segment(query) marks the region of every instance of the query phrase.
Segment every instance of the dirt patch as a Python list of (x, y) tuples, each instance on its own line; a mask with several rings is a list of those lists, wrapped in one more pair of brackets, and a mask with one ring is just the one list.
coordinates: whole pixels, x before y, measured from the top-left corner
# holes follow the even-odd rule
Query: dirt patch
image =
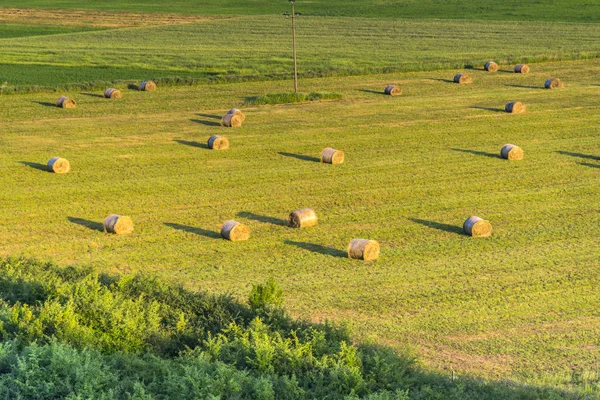
[(182, 24), (215, 19), (215, 17), (193, 16), (189, 15), (169, 14), (137, 13), (96, 11), (92, 10), (67, 10), (16, 8), (0, 7), (0, 23), (55, 26), (101, 28), (116, 28)]

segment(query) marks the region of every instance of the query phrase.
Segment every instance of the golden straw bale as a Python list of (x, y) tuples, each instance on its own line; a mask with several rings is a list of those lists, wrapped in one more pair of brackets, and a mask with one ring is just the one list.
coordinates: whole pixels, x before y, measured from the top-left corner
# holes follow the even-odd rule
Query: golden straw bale
[(514, 72), (517, 73), (529, 73), (530, 71), (530, 69), (528, 65), (526, 64), (517, 64), (514, 68)]
[(156, 84), (152, 81), (144, 81), (140, 84), (139, 89), (141, 91), (152, 91), (156, 90)]
[(61, 96), (57, 101), (56, 105), (58, 106), (56, 107), (64, 108), (73, 109), (77, 107), (76, 102), (72, 98), (65, 96)]
[(464, 233), (473, 237), (487, 237), (491, 236), (492, 232), (492, 225), (486, 220), (484, 220), (476, 216), (471, 216), (465, 221), (463, 225), (463, 229)]
[(233, 220), (228, 220), (223, 224), (220, 232), (222, 237), (231, 241), (244, 241), (249, 239), (251, 231), (249, 227), (238, 222)]
[(518, 114), (525, 113), (526, 109), (526, 105), (522, 103), (517, 101), (518, 102), (510, 102), (506, 104), (505, 109), (506, 112), (511, 113)]
[(123, 216), (115, 214), (110, 214), (104, 221), (104, 231), (108, 233), (114, 233), (120, 235), (127, 235), (132, 233), (134, 229), (132, 219), (127, 216)]
[(122, 98), (122, 94), (121, 91), (113, 88), (108, 88), (104, 93), (104, 97), (107, 98), (114, 99), (118, 99)]
[(490, 61), (485, 64), (484, 69), (485, 70), (489, 72), (497, 72), (498, 70), (498, 66), (495, 62), (491, 61)]
[(336, 164), (340, 164), (344, 162), (344, 152), (342, 151), (331, 148), (326, 148), (322, 151), (321, 158), (321, 162), (323, 163)]
[(469, 75), (465, 74), (458, 74), (454, 76), (454, 81), (455, 83), (464, 84), (468, 84), (472, 83), (472, 79)]
[(512, 144), (507, 144), (503, 146), (501, 150), (501, 154), (502, 158), (510, 160), (522, 160), (524, 156), (524, 154), (522, 148)]
[(557, 78), (551, 78), (545, 81), (545, 88), (549, 89), (553, 89), (560, 88), (564, 87), (563, 83)]
[(397, 96), (401, 95), (402, 94), (402, 90), (400, 86), (390, 85), (392, 84), (385, 86), (384, 92), (386, 95)]
[(245, 119), (245, 115), (238, 109), (232, 109), (221, 119), (221, 125), (225, 127), (240, 127)]
[(318, 219), (315, 211), (309, 208), (294, 211), (289, 215), (288, 222), (288, 226), (295, 228), (302, 228), (316, 226), (318, 222)]
[(236, 115), (240, 117), (242, 122), (244, 122), (245, 118), (245, 114), (240, 110), (235, 108), (230, 110), (229, 110), (227, 114), (231, 114)]
[(229, 143), (228, 139), (222, 136), (216, 135), (212, 135), (208, 140), (207, 144), (209, 148), (209, 149), (220, 150), (225, 150), (229, 149)]
[(63, 158), (57, 157), (53, 157), (48, 161), (47, 165), (50, 172), (59, 173), (59, 174), (66, 173), (70, 172), (70, 165), (69, 161)]
[(348, 257), (354, 259), (362, 259), (366, 261), (372, 261), (378, 259), (380, 251), (379, 243), (373, 240), (363, 239), (353, 239), (350, 243), (348, 247)]

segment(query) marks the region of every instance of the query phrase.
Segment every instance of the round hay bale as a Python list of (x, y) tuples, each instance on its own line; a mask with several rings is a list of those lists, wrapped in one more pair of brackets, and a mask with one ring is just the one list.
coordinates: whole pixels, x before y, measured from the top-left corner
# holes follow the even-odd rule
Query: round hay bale
[(471, 216), (465, 221), (463, 225), (463, 229), (464, 233), (473, 237), (487, 237), (491, 236), (492, 232), (492, 225), (486, 220), (484, 220), (476, 216)]
[(458, 74), (454, 76), (454, 81), (455, 83), (464, 84), (470, 84), (472, 83), (472, 79), (469, 75), (465, 74)]
[(73, 109), (77, 107), (76, 102), (72, 98), (65, 96), (61, 96), (57, 101), (56, 106), (62, 108)]
[(526, 109), (526, 105), (522, 103), (517, 101), (518, 102), (510, 102), (506, 104), (505, 109), (506, 112), (511, 113), (518, 114), (525, 113)]
[(503, 146), (501, 150), (501, 154), (502, 158), (510, 160), (522, 160), (524, 156), (522, 148), (512, 144), (507, 144)]
[(398, 96), (402, 94), (402, 90), (401, 87), (393, 85), (387, 85), (384, 90), (384, 94), (394, 96)]
[(373, 240), (363, 239), (353, 239), (350, 243), (348, 247), (348, 257), (354, 259), (362, 259), (366, 261), (372, 261), (378, 259), (380, 251), (379, 243)]
[(156, 90), (156, 84), (152, 81), (143, 81), (140, 85), (139, 90), (142, 91), (152, 91)]
[(221, 119), (221, 125), (225, 127), (236, 127), (234, 128), (240, 127), (245, 119), (245, 115), (238, 109), (232, 109)]
[(53, 157), (48, 161), (47, 165), (50, 172), (59, 173), (59, 174), (66, 173), (70, 172), (70, 162), (67, 160), (63, 158), (57, 157)]
[(517, 64), (514, 68), (514, 72), (517, 73), (529, 73), (530, 71), (530, 69), (528, 65), (526, 64)]
[(112, 233), (120, 235), (127, 235), (132, 233), (134, 228), (132, 220), (130, 217), (114, 214), (110, 214), (104, 221), (104, 231), (108, 233)]
[(118, 99), (122, 98), (122, 94), (121, 91), (113, 88), (108, 88), (104, 93), (104, 97), (107, 98), (114, 99)]
[(229, 110), (227, 114), (231, 114), (236, 115), (241, 117), (241, 119), (242, 123), (245, 119), (245, 114), (240, 110), (235, 108), (230, 110)]
[(229, 149), (229, 143), (228, 139), (222, 136), (216, 135), (212, 135), (208, 140), (207, 144), (209, 148), (209, 149), (218, 150), (225, 150)]
[(222, 237), (231, 241), (244, 241), (249, 239), (251, 231), (249, 227), (238, 222), (233, 220), (227, 220), (222, 226), (220, 233)]
[(497, 72), (498, 70), (498, 66), (495, 62), (491, 61), (488, 61), (484, 66), (484, 70), (490, 72)]
[(342, 151), (331, 148), (326, 148), (322, 151), (321, 158), (321, 162), (323, 163), (336, 164), (340, 164), (344, 162), (344, 152)]
[(547, 80), (546, 80), (544, 85), (546, 89), (553, 89), (560, 88), (564, 87), (563, 83), (557, 78), (551, 78)]
[(309, 208), (298, 210), (291, 212), (288, 219), (288, 226), (294, 228), (304, 228), (309, 227), (316, 226), (318, 222), (318, 219), (315, 211)]

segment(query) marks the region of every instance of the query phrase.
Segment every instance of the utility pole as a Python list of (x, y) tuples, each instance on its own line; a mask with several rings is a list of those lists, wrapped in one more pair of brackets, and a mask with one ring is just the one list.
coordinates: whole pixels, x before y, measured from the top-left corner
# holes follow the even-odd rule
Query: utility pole
[(293, 41), (293, 51), (294, 73), (294, 90), (296, 94), (298, 93), (297, 72), (297, 67), (296, 46), (296, 42), (295, 19), (295, 15), (294, 6), (295, 0), (289, 0), (291, 4), (291, 19), (292, 23)]

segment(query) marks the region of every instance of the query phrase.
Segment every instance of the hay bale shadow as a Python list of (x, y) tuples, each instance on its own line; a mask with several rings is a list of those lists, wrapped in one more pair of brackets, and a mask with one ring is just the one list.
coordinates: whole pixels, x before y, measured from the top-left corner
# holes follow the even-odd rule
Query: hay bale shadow
[(265, 223), (268, 223), (279, 226), (287, 226), (287, 221), (282, 219), (271, 217), (266, 216), (253, 213), (251, 212), (243, 211), (237, 213), (236, 216), (247, 219)]
[(330, 256), (347, 258), (349, 253), (333, 248), (324, 246), (317, 244), (305, 242), (299, 242), (288, 240), (283, 241), (285, 244), (293, 246), (310, 251), (312, 252)]
[(456, 83), (453, 80), (437, 78), (427, 78), (430, 80), (436, 81), (440, 81), (450, 83)]
[(445, 224), (434, 221), (426, 220), (415, 218), (409, 218), (409, 220), (427, 227), (432, 228), (443, 231), (463, 235), (464, 233), (462, 227), (457, 226), (453, 225)]
[(485, 71), (485, 68), (481, 67), (482, 68), (470, 66), (465, 66), (464, 69), (468, 70)]
[(104, 95), (92, 93), (78, 93), (81, 95), (87, 96), (89, 97), (104, 98)]
[(305, 161), (320, 162), (320, 158), (304, 155), (291, 153), (285, 152), (279, 152), (277, 153), (283, 156), (294, 158)]
[(452, 148), (450, 149), (454, 151), (461, 152), (471, 154), (493, 158), (502, 158), (500, 154), (484, 152), (480, 151), (465, 149)]
[(178, 230), (186, 232), (195, 234), (201, 236), (205, 236), (205, 237), (217, 239), (221, 237), (219, 232), (214, 231), (192, 226), (179, 224), (175, 223), (165, 222), (164, 225), (172, 228)]
[(576, 164), (589, 167), (594, 168), (600, 168), (600, 164), (596, 164), (586, 163), (579, 162)]
[(138, 85), (136, 84), (131, 83), (127, 85), (127, 88), (131, 90), (135, 90), (138, 91), (140, 90)]
[(522, 85), (510, 84), (505, 84), (505, 86), (510, 87), (520, 88), (531, 89), (538, 89), (547, 90), (545, 87), (541, 86)]
[(88, 220), (76, 217), (74, 217), (70, 216), (66, 218), (72, 223), (80, 225), (92, 230), (103, 232), (104, 232), (104, 224), (96, 221)]
[(47, 164), (42, 164), (33, 162), (21, 161), (20, 162), (20, 163), (34, 169), (41, 170), (46, 172), (50, 172), (49, 171)]
[(33, 103), (37, 103), (37, 104), (49, 107), (57, 107), (56, 103), (49, 102), (33, 101), (31, 102)]
[(485, 110), (489, 111), (501, 113), (506, 113), (505, 109), (503, 108), (496, 108), (477, 106), (471, 106), (468, 108), (475, 109)]
[(209, 114), (198, 113), (195, 115), (202, 117), (215, 119), (220, 120), (222, 119), (222, 117), (217, 115)]
[(589, 154), (578, 153), (563, 151), (556, 151), (556, 153), (563, 155), (567, 155), (569, 156), (581, 158), (594, 160), (596, 161), (600, 161), (600, 156), (588, 155)]
[(193, 147), (203, 148), (207, 149), (209, 148), (207, 144), (205, 143), (198, 142), (194, 141), (190, 141), (175, 139), (174, 141), (180, 144), (181, 144)]
[(191, 119), (190, 121), (208, 126), (221, 126), (220, 122), (202, 120), (196, 119)]
[(383, 92), (385, 91), (378, 91), (366, 89), (355, 89), (360, 92), (375, 94), (382, 95), (388, 96)]

